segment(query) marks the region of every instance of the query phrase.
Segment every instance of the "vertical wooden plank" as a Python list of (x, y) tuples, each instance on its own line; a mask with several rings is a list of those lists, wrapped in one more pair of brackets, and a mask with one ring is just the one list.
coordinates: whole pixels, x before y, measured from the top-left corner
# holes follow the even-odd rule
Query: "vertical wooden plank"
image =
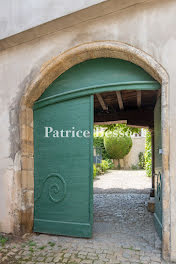
[[(91, 136), (90, 140), (89, 149), (90, 167), (90, 187), (89, 185), (90, 191), (90, 219), (91, 227), (93, 227), (93, 134), (94, 118), (94, 97), (92, 94), (90, 97), (90, 132)], [(92, 228), (91, 231), (92, 233)]]
[(155, 183), (155, 151), (154, 136), (154, 131), (153, 129), (149, 132), (151, 132), (151, 139), (152, 143), (151, 141), (152, 151), (152, 189), (150, 195), (152, 197), (154, 197)]

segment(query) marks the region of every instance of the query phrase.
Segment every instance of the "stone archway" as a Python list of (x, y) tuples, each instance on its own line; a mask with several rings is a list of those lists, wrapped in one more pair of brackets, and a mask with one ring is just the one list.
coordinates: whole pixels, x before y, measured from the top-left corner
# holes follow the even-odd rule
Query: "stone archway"
[(39, 75), (27, 89), (22, 97), (20, 107), (20, 129), (21, 151), (21, 184), (20, 182), (21, 190), (21, 208), (18, 213), (18, 222), (17, 224), (20, 228), (22, 232), (32, 232), (33, 222), (33, 183), (34, 175), (33, 156), (34, 152), (33, 143), (33, 112), (32, 108), (34, 103), (54, 80), (67, 70), (77, 64), (90, 59), (105, 57), (123, 59), (131, 62), (141, 67), (162, 85), (162, 129), (163, 151), (163, 157), (162, 159), (163, 165), (163, 233), (162, 254), (165, 259), (169, 258), (170, 248), (170, 197), (169, 164), (169, 136), (168, 113), (168, 76), (165, 70), (151, 56), (140, 50), (127, 44), (114, 41), (98, 41), (96, 42), (86, 43), (75, 47), (61, 54), (49, 61), (45, 63), (42, 67)]

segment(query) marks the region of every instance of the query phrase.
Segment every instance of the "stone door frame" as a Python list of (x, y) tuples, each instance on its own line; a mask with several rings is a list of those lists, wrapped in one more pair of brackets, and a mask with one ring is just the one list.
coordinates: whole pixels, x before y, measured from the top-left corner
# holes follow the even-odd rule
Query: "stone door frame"
[(163, 153), (162, 157), (163, 169), (163, 187), (162, 194), (163, 200), (162, 204), (163, 216), (163, 230), (162, 253), (164, 259), (169, 259), (171, 249), (170, 242), (171, 235), (170, 224), (170, 217), (171, 213), (170, 204), (170, 187), (169, 164), (169, 138), (168, 89), (169, 80), (168, 75), (164, 68), (149, 55), (146, 53), (127, 44), (115, 41), (97, 41), (79, 45), (70, 49), (47, 62), (43, 65), (39, 74), (30, 86), (25, 91), (20, 104), (20, 114), (19, 118), (20, 122), (20, 138), (21, 146), (20, 150), (21, 158), (21, 180), (19, 183), (20, 194), (19, 203), (15, 229), (21, 230), (21, 232), (32, 232), (33, 224), (33, 211), (34, 203), (33, 199), (34, 187), (34, 171), (33, 158), (34, 154), (33, 139), (33, 112), (32, 107), (34, 103), (54, 80), (70, 68), (77, 64), (90, 59), (105, 57), (121, 59), (129, 61), (141, 67), (161, 84), (161, 90), (162, 108), (161, 112), (162, 124), (162, 135)]

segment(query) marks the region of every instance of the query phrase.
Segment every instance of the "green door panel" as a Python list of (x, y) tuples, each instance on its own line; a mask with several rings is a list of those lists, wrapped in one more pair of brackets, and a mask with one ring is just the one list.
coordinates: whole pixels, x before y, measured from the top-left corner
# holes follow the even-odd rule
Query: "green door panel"
[(162, 235), (162, 144), (161, 125), (161, 97), (159, 97), (156, 104), (154, 112), (154, 132), (155, 152), (155, 207), (154, 220), (156, 229), (161, 239)]
[[(92, 181), (93, 155), (93, 96), (87, 96), (50, 105), (34, 111), (34, 200), (34, 231), (37, 232), (72, 236), (83, 237), (91, 237), (92, 233), (93, 209), (92, 205), (93, 201), (93, 185)], [(51, 127), (55, 130), (74, 130), (91, 131), (91, 137), (71, 137), (71, 133), (68, 137), (53, 137), (53, 133), (46, 134), (44, 127)], [(50, 131), (51, 129), (45, 130)]]
[(72, 67), (60, 76), (48, 87), (35, 104), (35, 108), (36, 108), (61, 101), (70, 99), (91, 94), (99, 93), (107, 91), (126, 90), (156, 90), (160, 88), (160, 84), (155, 80), (146, 72), (140, 67), (130, 62), (118, 59), (108, 58), (100, 58), (98, 59), (88, 60)]

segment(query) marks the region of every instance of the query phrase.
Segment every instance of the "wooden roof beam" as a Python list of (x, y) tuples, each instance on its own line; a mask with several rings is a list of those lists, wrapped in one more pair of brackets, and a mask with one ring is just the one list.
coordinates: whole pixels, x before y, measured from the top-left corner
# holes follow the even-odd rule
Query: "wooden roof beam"
[(135, 125), (145, 127), (153, 127), (154, 123), (154, 117), (153, 110), (145, 110), (141, 108), (142, 109), (130, 110), (123, 111), (108, 113), (107, 112), (101, 113), (94, 113), (94, 122), (96, 123), (100, 123), (112, 121), (118, 121), (123, 120), (121, 121), (127, 120), (127, 124), (130, 125)]
[(121, 93), (120, 91), (116, 91), (116, 92), (118, 103), (120, 110), (124, 110), (124, 106), (122, 98)]
[(108, 110), (108, 107), (105, 103), (101, 95), (100, 94), (96, 94), (98, 100), (103, 110), (106, 111)]
[(138, 90), (137, 93), (137, 105), (139, 109), (141, 106), (141, 90)]
[(94, 125), (105, 125), (118, 124), (127, 124), (127, 120), (120, 120), (118, 121), (113, 121), (99, 122), (94, 122)]

